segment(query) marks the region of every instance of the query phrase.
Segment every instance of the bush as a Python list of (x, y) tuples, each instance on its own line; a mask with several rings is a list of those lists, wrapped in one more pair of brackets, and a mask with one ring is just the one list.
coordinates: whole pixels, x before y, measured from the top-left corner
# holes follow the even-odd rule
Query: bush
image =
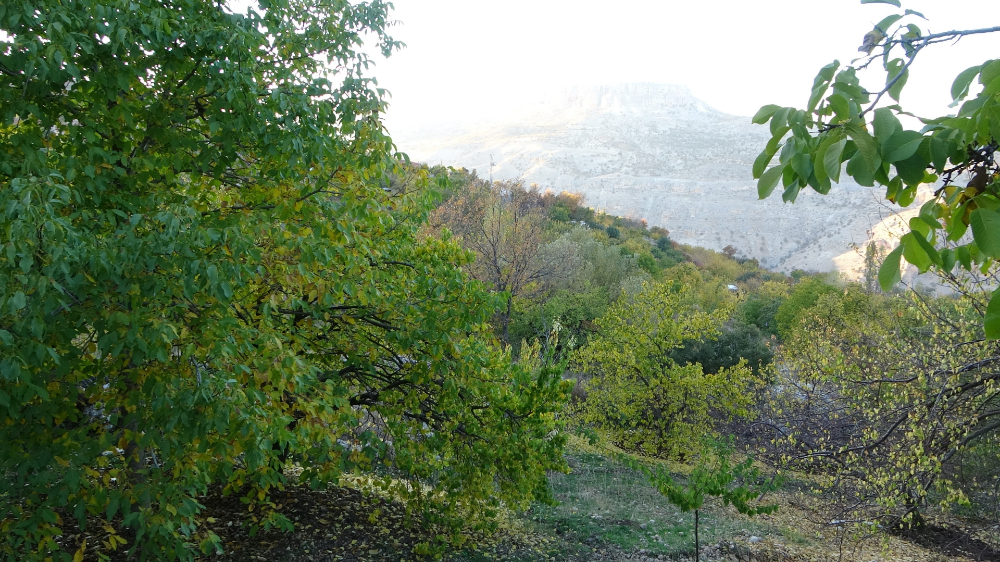
[(772, 362), (773, 352), (766, 344), (764, 336), (757, 326), (737, 321), (728, 326), (724, 327), (716, 337), (705, 338), (694, 340), (685, 340), (682, 347), (675, 350), (670, 356), (679, 364), (700, 364), (705, 373), (714, 374), (725, 368), (733, 367), (744, 361), (755, 373)]
[(815, 305), (822, 295), (836, 292), (837, 288), (816, 277), (802, 277), (801, 281), (795, 285), (790, 296), (781, 303), (775, 315), (775, 327), (779, 336), (785, 339), (789, 338), (804, 311)]
[(560, 203), (557, 203), (549, 209), (548, 215), (550, 219), (560, 222), (570, 222), (571, 213), (569, 209)]
[(621, 234), (619, 228), (615, 226), (609, 226), (606, 230), (609, 237), (613, 239), (619, 239)]

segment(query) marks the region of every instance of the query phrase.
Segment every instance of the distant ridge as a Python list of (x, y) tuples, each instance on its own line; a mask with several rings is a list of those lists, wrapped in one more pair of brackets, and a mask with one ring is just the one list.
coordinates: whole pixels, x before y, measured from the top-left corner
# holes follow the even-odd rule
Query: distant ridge
[(584, 193), (588, 205), (612, 214), (648, 219), (649, 223), (667, 228), (675, 241), (719, 249), (731, 244), (745, 256), (757, 258), (765, 267), (785, 271), (796, 269), (826, 271), (838, 269), (856, 278), (862, 260), (850, 245), (865, 245), (872, 230), (885, 239), (892, 230), (880, 222), (900, 210), (885, 205), (880, 191), (848, 182), (838, 185), (825, 197), (804, 189), (795, 205), (784, 205), (778, 196), (759, 202), (750, 167), (770, 136), (767, 127), (752, 125), (749, 117), (728, 116), (699, 100), (683, 85), (635, 83), (572, 88), (540, 99), (520, 113), (464, 131), (405, 135), (396, 139), (400, 148), (415, 160), (475, 169), (481, 177), (518, 178), (546, 189)]

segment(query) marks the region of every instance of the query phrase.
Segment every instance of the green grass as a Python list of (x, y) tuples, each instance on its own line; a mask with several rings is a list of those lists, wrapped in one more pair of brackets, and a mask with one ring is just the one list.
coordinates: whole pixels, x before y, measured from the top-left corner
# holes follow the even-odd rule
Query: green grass
[[(678, 555), (691, 554), (694, 550), (694, 513), (683, 513), (668, 502), (651, 486), (643, 475), (605, 457), (590, 453), (575, 453), (567, 456), (572, 472), (568, 474), (552, 474), (550, 480), (556, 498), (560, 503), (556, 506), (535, 505), (526, 515), (539, 531), (555, 534), (563, 543), (593, 546), (603, 544), (613, 544), (625, 551), (647, 550), (650, 554)], [(701, 545), (706, 545), (745, 532), (758, 535), (779, 533), (758, 523), (729, 515), (717, 506), (709, 504), (700, 516)]]

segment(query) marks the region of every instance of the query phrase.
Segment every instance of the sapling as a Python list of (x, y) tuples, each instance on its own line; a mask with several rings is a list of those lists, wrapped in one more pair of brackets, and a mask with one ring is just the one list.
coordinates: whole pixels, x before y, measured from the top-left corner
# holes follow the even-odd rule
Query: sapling
[(694, 511), (694, 527), (696, 560), (700, 559), (699, 515), (707, 496), (720, 497), (725, 505), (733, 505), (740, 513), (750, 516), (772, 513), (778, 510), (778, 504), (759, 504), (763, 496), (779, 488), (782, 480), (780, 474), (767, 479), (761, 476), (760, 469), (754, 466), (754, 459), (748, 456), (744, 461), (732, 464), (733, 448), (729, 441), (706, 439), (704, 449), (697, 465), (683, 484), (674, 479), (663, 464), (652, 466), (641, 464), (630, 458), (627, 463), (646, 474), (657, 489), (669, 502), (684, 512)]

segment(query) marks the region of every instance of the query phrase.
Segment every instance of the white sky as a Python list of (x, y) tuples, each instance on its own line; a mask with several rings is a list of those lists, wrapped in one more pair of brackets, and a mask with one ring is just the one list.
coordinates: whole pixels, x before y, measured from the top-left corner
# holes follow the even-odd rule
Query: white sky
[[(392, 95), (387, 121), (390, 132), (490, 119), (545, 92), (571, 86), (643, 81), (687, 85), (697, 97), (723, 112), (750, 116), (764, 103), (804, 106), (813, 78), (820, 67), (838, 58), (843, 64), (856, 57), (863, 35), (884, 16), (899, 10), (889, 5), (861, 5), (859, 0), (582, 0), (395, 0), (393, 36), (408, 46), (387, 60), (380, 60), (371, 73)], [(950, 84), (959, 71), (1000, 55), (1000, 33), (966, 38), (953, 46), (942, 44), (923, 51), (914, 64), (901, 100), (904, 107), (920, 114), (939, 115), (947, 111)], [(1000, 25), (1000, 0), (904, 0), (903, 7), (921, 11), (930, 19), (921, 26), (932, 32)]]

